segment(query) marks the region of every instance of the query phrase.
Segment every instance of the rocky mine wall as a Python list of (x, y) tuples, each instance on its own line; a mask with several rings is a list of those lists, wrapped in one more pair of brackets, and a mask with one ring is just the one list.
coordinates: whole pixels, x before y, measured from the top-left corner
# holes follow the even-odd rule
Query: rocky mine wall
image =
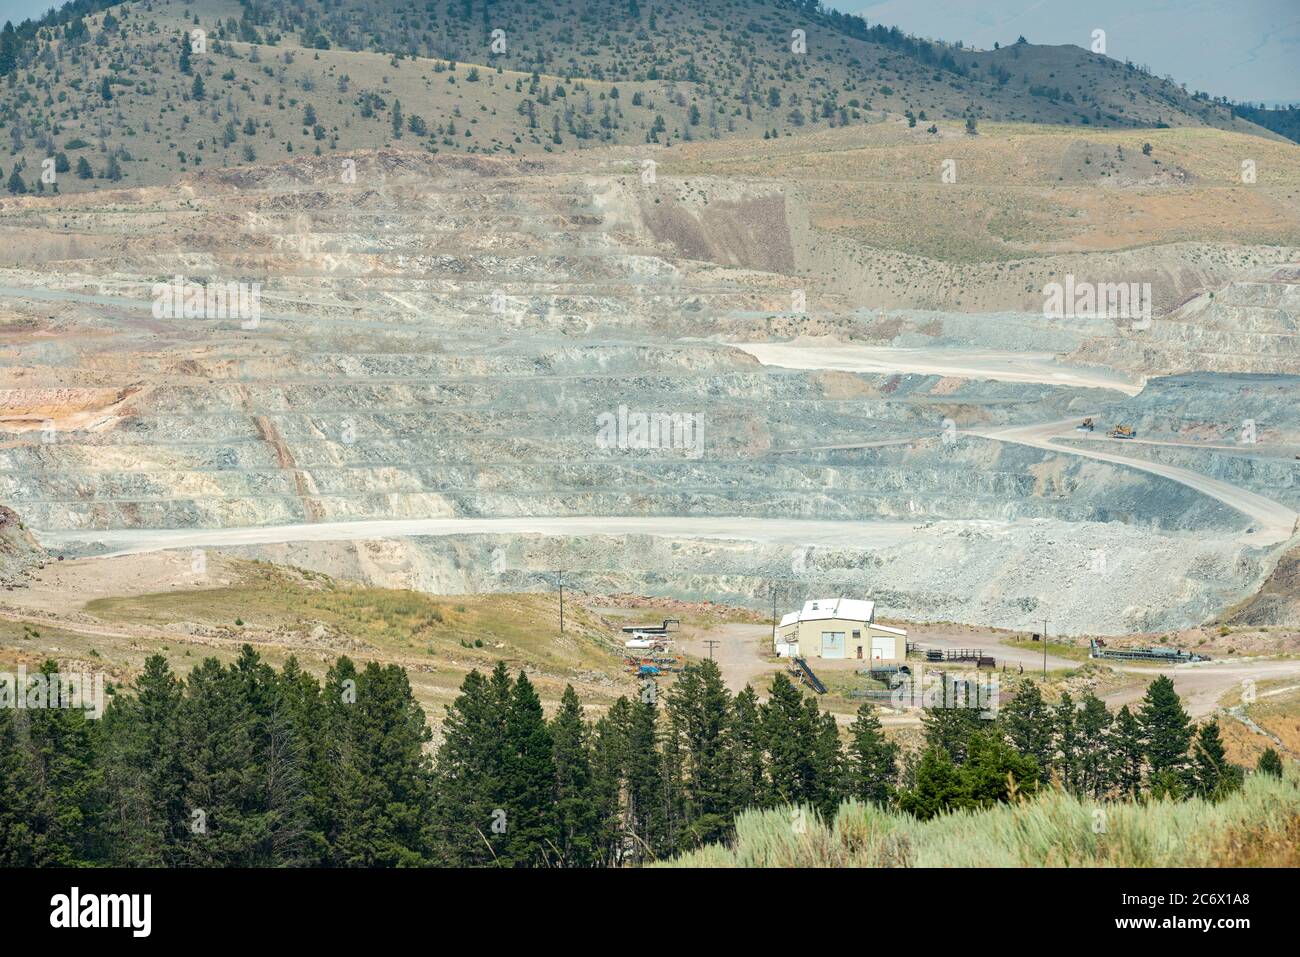
[[(906, 541), (811, 551), (798, 560), (774, 545), (644, 536), (406, 538), (384, 543), (264, 546), (246, 551), (369, 580), (440, 591), (542, 587), (548, 569), (569, 561), (578, 587), (766, 603), (773, 578), (798, 591), (870, 594), (896, 615), (1023, 626), (1049, 608), (1064, 629), (1145, 630), (1198, 622), (1259, 588), (1276, 556), (1238, 543), (1246, 520), (1216, 500), (1132, 468), (962, 435), (961, 430), (1050, 422), (1103, 409), (1152, 429), (1253, 415), (1278, 430), (1292, 421), (1268, 409), (1286, 396), (1287, 381), (1253, 390), (1157, 383), (1130, 402), (1117, 392), (920, 375), (795, 371), (765, 366), (725, 342), (821, 333), (894, 345), (1055, 352), (1145, 375), (1178, 370), (1285, 371), (1295, 362), (1295, 283), (1271, 272), (1291, 254), (1280, 249), (1251, 250), (1244, 260), (1198, 244), (1098, 257), (1086, 264), (1167, 278), (1178, 292), (1241, 282), (1134, 331), (1104, 320), (1050, 322), (1037, 315), (1042, 283), (1083, 262), (1072, 257), (981, 265), (918, 263), (888, 278), (810, 230), (796, 197), (771, 185), (697, 188), (666, 176), (652, 198), (628, 175), (564, 164), (376, 155), (351, 186), (323, 159), (197, 176), (180, 188), (27, 199), (0, 209), (0, 317), (10, 335), (0, 355), (0, 496), (41, 531), (234, 527), (450, 516), (734, 516), (744, 519), (912, 519), (918, 528)], [(261, 281), (261, 318), (155, 315), (152, 287), (179, 274), (192, 281)], [(700, 451), (600, 444), (597, 421), (620, 410), (702, 416)], [(39, 261), (20, 247), (34, 234), (51, 235)]]
[(828, 594), (867, 595), (876, 600), (883, 615), (923, 621), (955, 621), (1031, 630), (1047, 615), (1058, 633), (1116, 634), (1179, 628), (1201, 623), (1259, 588), (1272, 566), (1267, 554), (1195, 535), (1156, 533), (1119, 524), (1080, 524), (1046, 520), (1016, 526), (954, 522), (919, 523), (903, 543), (873, 544), (868, 535), (859, 547), (777, 546), (738, 541), (684, 540), (645, 535), (567, 537), (475, 535), (342, 543), (302, 543), (238, 547), (234, 554), (323, 571), (376, 585), (416, 589), (441, 594), (554, 590), (560, 568), (567, 589), (595, 594), (630, 593), (727, 602), (770, 610), (774, 586), (782, 608)]

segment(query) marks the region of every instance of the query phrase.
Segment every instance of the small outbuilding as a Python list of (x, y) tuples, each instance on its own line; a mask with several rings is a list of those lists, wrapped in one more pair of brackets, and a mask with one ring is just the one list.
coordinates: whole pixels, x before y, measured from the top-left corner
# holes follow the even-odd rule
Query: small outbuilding
[(903, 662), (906, 657), (906, 630), (874, 623), (874, 601), (845, 598), (809, 600), (800, 610), (784, 615), (777, 628), (775, 654), (784, 657), (813, 657), (831, 659), (856, 659), (874, 662)]

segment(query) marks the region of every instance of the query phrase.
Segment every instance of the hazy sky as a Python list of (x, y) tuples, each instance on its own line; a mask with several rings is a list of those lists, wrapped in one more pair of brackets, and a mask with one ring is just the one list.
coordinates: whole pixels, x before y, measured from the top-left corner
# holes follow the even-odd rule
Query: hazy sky
[[(1239, 100), (1300, 103), (1300, 0), (1087, 0), (875, 0), (831, 0), (832, 6), (918, 35), (990, 48), (995, 41), (1008, 44), (1022, 34), (1033, 43), (1090, 45), (1093, 29), (1105, 29), (1108, 55), (1148, 66), (1159, 76), (1169, 75), (1189, 88)], [(0, 22), (37, 16), (55, 5), (51, 0), (0, 0)]]
[(995, 41), (1007, 45), (1023, 34), (1031, 43), (1090, 46), (1093, 29), (1105, 30), (1107, 56), (1148, 66), (1158, 76), (1169, 75), (1190, 89), (1252, 102), (1300, 102), (1300, 0), (1089, 0), (1085, 3), (1078, 0), (831, 0), (834, 7), (921, 36), (991, 48)]
[(11, 21), (16, 24), (26, 19), (37, 17), (51, 8), (62, 5), (46, 0), (0, 0), (0, 26), (6, 21)]

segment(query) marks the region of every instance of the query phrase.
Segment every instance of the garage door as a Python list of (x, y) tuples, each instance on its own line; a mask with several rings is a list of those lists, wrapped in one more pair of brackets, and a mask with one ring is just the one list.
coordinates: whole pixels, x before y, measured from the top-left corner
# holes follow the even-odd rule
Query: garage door
[(824, 632), (821, 634), (822, 640), (821, 658), (845, 658), (845, 640), (846, 634), (842, 632)]
[(872, 636), (872, 660), (891, 660), (895, 659), (895, 639), (892, 637), (886, 637)]

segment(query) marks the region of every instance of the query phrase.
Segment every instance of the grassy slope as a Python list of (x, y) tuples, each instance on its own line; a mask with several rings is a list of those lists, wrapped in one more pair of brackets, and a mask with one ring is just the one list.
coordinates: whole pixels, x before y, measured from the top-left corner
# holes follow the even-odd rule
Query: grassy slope
[(566, 642), (557, 643), (557, 602), (545, 595), (437, 597), (413, 591), (345, 584), (314, 574), (250, 561), (242, 581), (231, 587), (92, 600), (85, 611), (107, 621), (124, 621), (157, 626), (183, 620), (223, 627), (242, 619), (249, 634), (269, 633), (288, 628), (314, 628), (318, 625), (376, 650), (430, 654), (457, 649), (457, 654), (481, 640), (483, 661), (514, 657), (531, 664), (548, 663), (560, 668), (583, 668), (610, 664), (612, 651), (602, 627), (580, 608), (566, 608)]
[(802, 829), (791, 826), (798, 818), (791, 808), (746, 812), (737, 819), (737, 837), (730, 846), (710, 846), (671, 862), (673, 866), (805, 867), (814, 866), (875, 867), (884, 866), (971, 867), (1115, 866), (1120, 867), (1291, 866), (1300, 865), (1300, 777), (1293, 767), (1283, 781), (1252, 774), (1242, 791), (1217, 804), (1204, 801), (1098, 804), (1055, 791), (1025, 804), (999, 806), (986, 811), (952, 813), (924, 823), (900, 812), (845, 803), (829, 826), (807, 812)]
[[(105, 13), (86, 18), (91, 41), (74, 48), (57, 39), (10, 78), (3, 120), (11, 133), (5, 173), (22, 161), (24, 178), (33, 183), (43, 157), (66, 150), (74, 167), (82, 155), (100, 175), (117, 152), (126, 184), (165, 182), (186, 169), (247, 163), (246, 146), (263, 162), (306, 150), (353, 149), (398, 142), (392, 128), (392, 104), (400, 99), (404, 116), (420, 115), (430, 133), (404, 132), (401, 144), (445, 151), (565, 151), (601, 143), (643, 144), (660, 116), (665, 126), (657, 141), (803, 133), (841, 123), (856, 125), (908, 110), (936, 119), (964, 117), (1096, 126), (1210, 125), (1265, 134), (1222, 108), (1192, 99), (1175, 86), (1074, 47), (1021, 46), (983, 53), (947, 50), (957, 71), (937, 68), (891, 46), (854, 39), (771, 0), (678, 5), (630, 20), (625, 9), (605, 3), (495, 3), (490, 20), (508, 30), (509, 52), (493, 58), (481, 12), (466, 21), (438, 3), (426, 14), (394, 1), (334, 4), (319, 13), (335, 44), (328, 50), (303, 49), (300, 17), (261, 26), (257, 37), (277, 44), (249, 44), (227, 29), (243, 12), (234, 0), (152, 0), (113, 7), (111, 29), (104, 31)], [(197, 19), (214, 48), (192, 60), (207, 89), (203, 101), (193, 99), (193, 78), (178, 71), (179, 38)], [(808, 31), (808, 55), (789, 55), (789, 31), (795, 27)], [(63, 191), (103, 186), (100, 179), (80, 180), (70, 171), (59, 178)], [(322, 128), (320, 137), (301, 123), (306, 105), (313, 105)], [(454, 72), (434, 72), (449, 55), (464, 60)], [(373, 117), (362, 114), (362, 93), (376, 95)], [(470, 63), (481, 63), (479, 82), (467, 83)], [(111, 78), (113, 100), (100, 95), (104, 77)], [(534, 67), (543, 74), (536, 90), (529, 83)], [(536, 125), (524, 114), (531, 101)], [(567, 95), (550, 99), (558, 84)]]
[[(809, 206), (811, 224), (829, 234), (876, 248), (954, 262), (1007, 261), (1062, 252), (1104, 252), (1185, 241), (1300, 245), (1300, 146), (1207, 128), (1132, 131), (986, 123), (977, 136), (966, 136), (960, 123), (940, 123), (938, 135), (895, 122), (868, 127), (827, 131), (792, 140), (690, 145), (674, 152), (660, 167), (668, 175), (708, 175), (789, 183)], [(1255, 182), (1242, 183), (1242, 162), (1254, 162)], [(941, 181), (945, 161), (954, 163), (956, 183)]]
[[(307, 670), (320, 674), (341, 654), (359, 661), (395, 662), (408, 669), (418, 699), (435, 721), (441, 720), (441, 704), (451, 701), (468, 670), (488, 671), (501, 659), (513, 670), (527, 669), (548, 706), (557, 701), (566, 683), (578, 685), (584, 702), (600, 707), (636, 685), (621, 673), (621, 641), (616, 628), (574, 602), (565, 601), (565, 636), (558, 636), (558, 601), (552, 594), (439, 597), (410, 591), (344, 584), (320, 575), (253, 562), (231, 561), (234, 581), (226, 587), (196, 588), (92, 600), (83, 609), (94, 618), (28, 625), (18, 616), (0, 623), (0, 663), (34, 665), (48, 656), (73, 662), (92, 662), (119, 682), (130, 682), (149, 653), (162, 652), (181, 675), (208, 655), (231, 660), (245, 641), (278, 666), (292, 653)], [(24, 632), (35, 627), (39, 639)]]

